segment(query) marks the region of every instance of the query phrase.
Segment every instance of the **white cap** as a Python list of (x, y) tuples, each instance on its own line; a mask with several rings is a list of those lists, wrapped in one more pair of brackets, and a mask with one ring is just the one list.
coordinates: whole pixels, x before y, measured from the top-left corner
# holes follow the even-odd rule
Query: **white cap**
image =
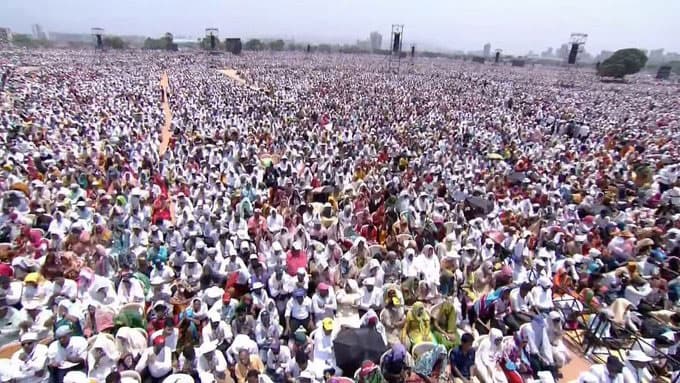
[(34, 332), (25, 332), (20, 338), (20, 342), (26, 342), (33, 341), (33, 342), (38, 340), (38, 334)]

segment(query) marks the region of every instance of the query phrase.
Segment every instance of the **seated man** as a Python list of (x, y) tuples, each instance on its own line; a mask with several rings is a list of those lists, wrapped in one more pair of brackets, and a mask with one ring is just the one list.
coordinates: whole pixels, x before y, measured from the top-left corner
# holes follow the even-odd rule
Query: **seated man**
[(50, 344), (47, 354), (50, 374), (53, 380), (57, 382), (62, 382), (66, 374), (72, 371), (86, 372), (86, 363), (88, 343), (85, 338), (78, 336), (72, 336), (72, 331), (69, 326), (65, 325), (59, 327), (55, 332), (55, 340)]
[(264, 366), (261, 360), (257, 354), (250, 354), (247, 350), (243, 349), (239, 351), (238, 357), (238, 361), (235, 368), (235, 375), (238, 383), (245, 383), (248, 371), (255, 369), (261, 373), (263, 373), (265, 370)]
[(30, 332), (22, 335), (20, 340), (22, 348), (15, 352), (11, 359), (11, 363), (13, 371), (13, 379), (17, 382), (41, 382), (46, 380), (47, 376), (47, 362), (48, 346), (38, 343), (38, 333)]
[(154, 339), (152, 347), (149, 347), (143, 351), (135, 369), (142, 377), (143, 381), (149, 381), (153, 383), (160, 383), (168, 376), (172, 373), (172, 352), (165, 344), (165, 339), (163, 336), (159, 336)]
[(217, 348), (217, 341), (208, 341), (203, 344), (199, 350), (201, 354), (198, 359), (197, 369), (202, 381), (210, 381), (210, 376), (215, 381), (219, 383), (226, 382), (228, 378), (227, 377), (229, 373), (227, 369), (227, 363), (222, 352), (216, 352)]
[(466, 333), (461, 336), (461, 342), (460, 346), (452, 350), (450, 354), (450, 364), (451, 374), (454, 379), (454, 383), (467, 383), (471, 382), (473, 376), (472, 373), (472, 368), (475, 364), (475, 351), (473, 347), (474, 338), (472, 334)]

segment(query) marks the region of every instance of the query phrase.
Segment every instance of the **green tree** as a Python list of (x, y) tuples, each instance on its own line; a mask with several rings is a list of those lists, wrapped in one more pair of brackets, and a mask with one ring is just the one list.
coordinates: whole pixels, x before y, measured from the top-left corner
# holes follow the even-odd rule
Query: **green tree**
[(319, 52), (327, 53), (331, 53), (332, 48), (331, 45), (327, 44), (319, 44), (317, 48)]
[(283, 40), (279, 39), (277, 40), (271, 41), (269, 44), (269, 49), (275, 51), (281, 51), (283, 50), (285, 46), (285, 42)]
[(31, 36), (27, 34), (13, 34), (12, 37), (12, 42), (15, 46), (22, 47), (31, 47), (35, 45), (35, 43)]
[(104, 46), (113, 49), (125, 49), (127, 44), (120, 37), (116, 36), (108, 36), (103, 39), (103, 42)]
[(249, 39), (244, 46), (245, 51), (246, 50), (257, 51), (264, 49), (264, 44), (258, 39)]
[(673, 73), (680, 75), (680, 61), (672, 61), (665, 64), (664, 65), (670, 66)]
[(165, 46), (164, 48), (168, 50), (171, 50), (173, 45), (173, 37), (172, 33), (168, 32), (166, 32), (163, 37), (162, 40), (164, 40), (165, 44)]
[(602, 62), (597, 73), (601, 76), (608, 77), (622, 78), (626, 75), (634, 74), (638, 72), (646, 65), (647, 57), (642, 50), (633, 48), (624, 49), (618, 50), (610, 57)]

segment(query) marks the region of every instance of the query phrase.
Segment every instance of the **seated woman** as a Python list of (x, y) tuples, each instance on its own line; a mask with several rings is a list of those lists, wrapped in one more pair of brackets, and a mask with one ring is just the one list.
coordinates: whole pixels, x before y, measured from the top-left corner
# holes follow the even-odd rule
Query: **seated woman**
[(104, 381), (106, 378), (115, 368), (120, 356), (113, 339), (110, 335), (97, 335), (94, 340), (89, 350), (87, 359), (89, 371), (89, 377), (98, 381)]
[(475, 368), (481, 383), (507, 383), (507, 379), (501, 365), (503, 357), (503, 350), (502, 346), (503, 336), (500, 330), (492, 328), (487, 338), (483, 339), (479, 345), (475, 357)]
[(406, 319), (401, 336), (403, 344), (410, 350), (416, 344), (424, 342), (430, 342), (434, 340), (430, 330), (430, 317), (425, 308), (422, 302), (416, 302), (408, 313)]
[(414, 372), (424, 378), (426, 381), (435, 382), (439, 380), (441, 374), (447, 374), (447, 363), (448, 365), (447, 351), (445, 347), (441, 345), (437, 345), (433, 349), (426, 352), (422, 355), (419, 358), (415, 363)]
[(502, 343), (503, 355), (501, 363), (501, 367), (504, 373), (508, 383), (522, 383), (527, 380), (533, 378), (533, 371), (531, 367), (530, 357), (528, 351), (528, 336), (524, 333), (518, 330), (511, 340), (504, 340)]
[(384, 325), (388, 343), (392, 344), (399, 343), (400, 334), (405, 323), (406, 316), (402, 304), (403, 301), (399, 298), (396, 289), (392, 289), (387, 291), (385, 303), (385, 307), (380, 314), (380, 322)]
[(432, 334), (436, 342), (437, 343), (444, 346), (449, 349), (456, 347), (460, 344), (459, 337), (457, 330), (457, 312), (454, 303), (454, 298), (450, 296), (441, 305), (436, 318), (432, 318), (433, 320), (432, 324), (434, 328), (433, 329)]
[(407, 369), (413, 367), (413, 361), (410, 355), (407, 351), (404, 345), (400, 343), (396, 343), (392, 347), (381, 360), (381, 371), (386, 380), (391, 383), (401, 382), (404, 378)]

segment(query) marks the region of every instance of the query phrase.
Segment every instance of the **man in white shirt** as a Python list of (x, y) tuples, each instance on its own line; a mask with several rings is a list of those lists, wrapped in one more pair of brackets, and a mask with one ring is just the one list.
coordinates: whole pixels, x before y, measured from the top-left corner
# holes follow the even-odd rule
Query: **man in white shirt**
[(211, 342), (215, 343), (217, 349), (224, 353), (233, 339), (233, 335), (230, 327), (226, 323), (222, 321), (219, 312), (212, 311), (208, 313), (209, 325), (205, 325), (202, 330), (202, 338), (204, 343)]
[(164, 328), (156, 331), (152, 333), (149, 340), (153, 343), (156, 338), (162, 336), (165, 340), (165, 345), (173, 352), (177, 351), (176, 350), (179, 337), (179, 329), (176, 327), (173, 319), (169, 317), (165, 318)]
[(612, 355), (608, 357), (606, 364), (596, 364), (592, 366), (589, 371), (586, 371), (581, 374), (580, 379), (586, 377), (586, 376), (590, 378), (594, 376), (596, 379), (597, 383), (624, 383), (623, 364), (616, 356)]
[(337, 309), (337, 303), (335, 295), (330, 286), (324, 283), (320, 283), (318, 286), (317, 291), (312, 297), (312, 304), (315, 322), (318, 322), (326, 318), (333, 318)]
[(542, 312), (547, 312), (552, 310), (554, 306), (552, 295), (552, 281), (548, 277), (544, 276), (538, 279), (538, 285), (534, 287), (531, 292), (532, 298), (532, 302), (536, 310)]
[(13, 376), (13, 381), (17, 383), (43, 383), (48, 381), (49, 376), (47, 372), (47, 362), (48, 346), (38, 343), (38, 334), (33, 332), (27, 332), (20, 337), (21, 344), (22, 348), (14, 353), (11, 359), (11, 363)]
[(16, 306), (22, 298), (23, 285), (22, 281), (16, 280), (12, 281), (9, 277), (5, 276), (0, 276), (0, 297), (4, 297), (5, 301), (8, 306)]
[(291, 360), (291, 353), (289, 348), (285, 345), (281, 345), (279, 340), (277, 338), (271, 345), (266, 355), (265, 363), (268, 375), (283, 378), (286, 370)]
[(67, 325), (58, 327), (55, 333), (55, 339), (48, 348), (47, 356), (49, 363), (49, 370), (53, 381), (61, 382), (66, 374), (71, 371), (77, 371), (86, 372), (85, 363), (87, 356), (88, 341), (84, 338), (79, 336), (71, 336), (73, 330)]
[(198, 358), (197, 369), (202, 381), (211, 381), (210, 379), (205, 380), (211, 376), (215, 379), (213, 380), (222, 381), (226, 378), (227, 370), (227, 362), (222, 352), (215, 352), (218, 346), (215, 341), (208, 341), (202, 345), (199, 349), (200, 356)]
[(118, 287), (117, 294), (118, 300), (121, 304), (134, 303), (141, 303), (145, 302), (144, 290), (142, 286), (140, 281), (132, 277), (132, 273), (128, 270), (122, 272), (120, 285)]
[(358, 304), (358, 310), (359, 316), (363, 316), (367, 312), (372, 309), (378, 313), (382, 304), (382, 294), (380, 290), (375, 288), (375, 281), (372, 277), (364, 280), (363, 282), (364, 286), (362, 294)]
[(149, 380), (154, 383), (160, 383), (168, 376), (172, 373), (172, 352), (165, 344), (165, 340), (163, 336), (159, 336), (154, 339), (153, 346), (148, 348), (143, 351), (135, 369), (142, 377), (143, 381)]
[(513, 288), (510, 292), (510, 302), (511, 312), (505, 316), (503, 320), (512, 332), (518, 331), (521, 325), (530, 321), (531, 319), (530, 313), (532, 304), (530, 292), (532, 288), (532, 284), (526, 282), (517, 287)]
[(312, 302), (310, 298), (306, 296), (304, 289), (298, 288), (293, 292), (292, 297), (287, 302), (284, 316), (286, 320), (286, 333), (291, 334), (301, 326), (309, 331), (311, 331)]

